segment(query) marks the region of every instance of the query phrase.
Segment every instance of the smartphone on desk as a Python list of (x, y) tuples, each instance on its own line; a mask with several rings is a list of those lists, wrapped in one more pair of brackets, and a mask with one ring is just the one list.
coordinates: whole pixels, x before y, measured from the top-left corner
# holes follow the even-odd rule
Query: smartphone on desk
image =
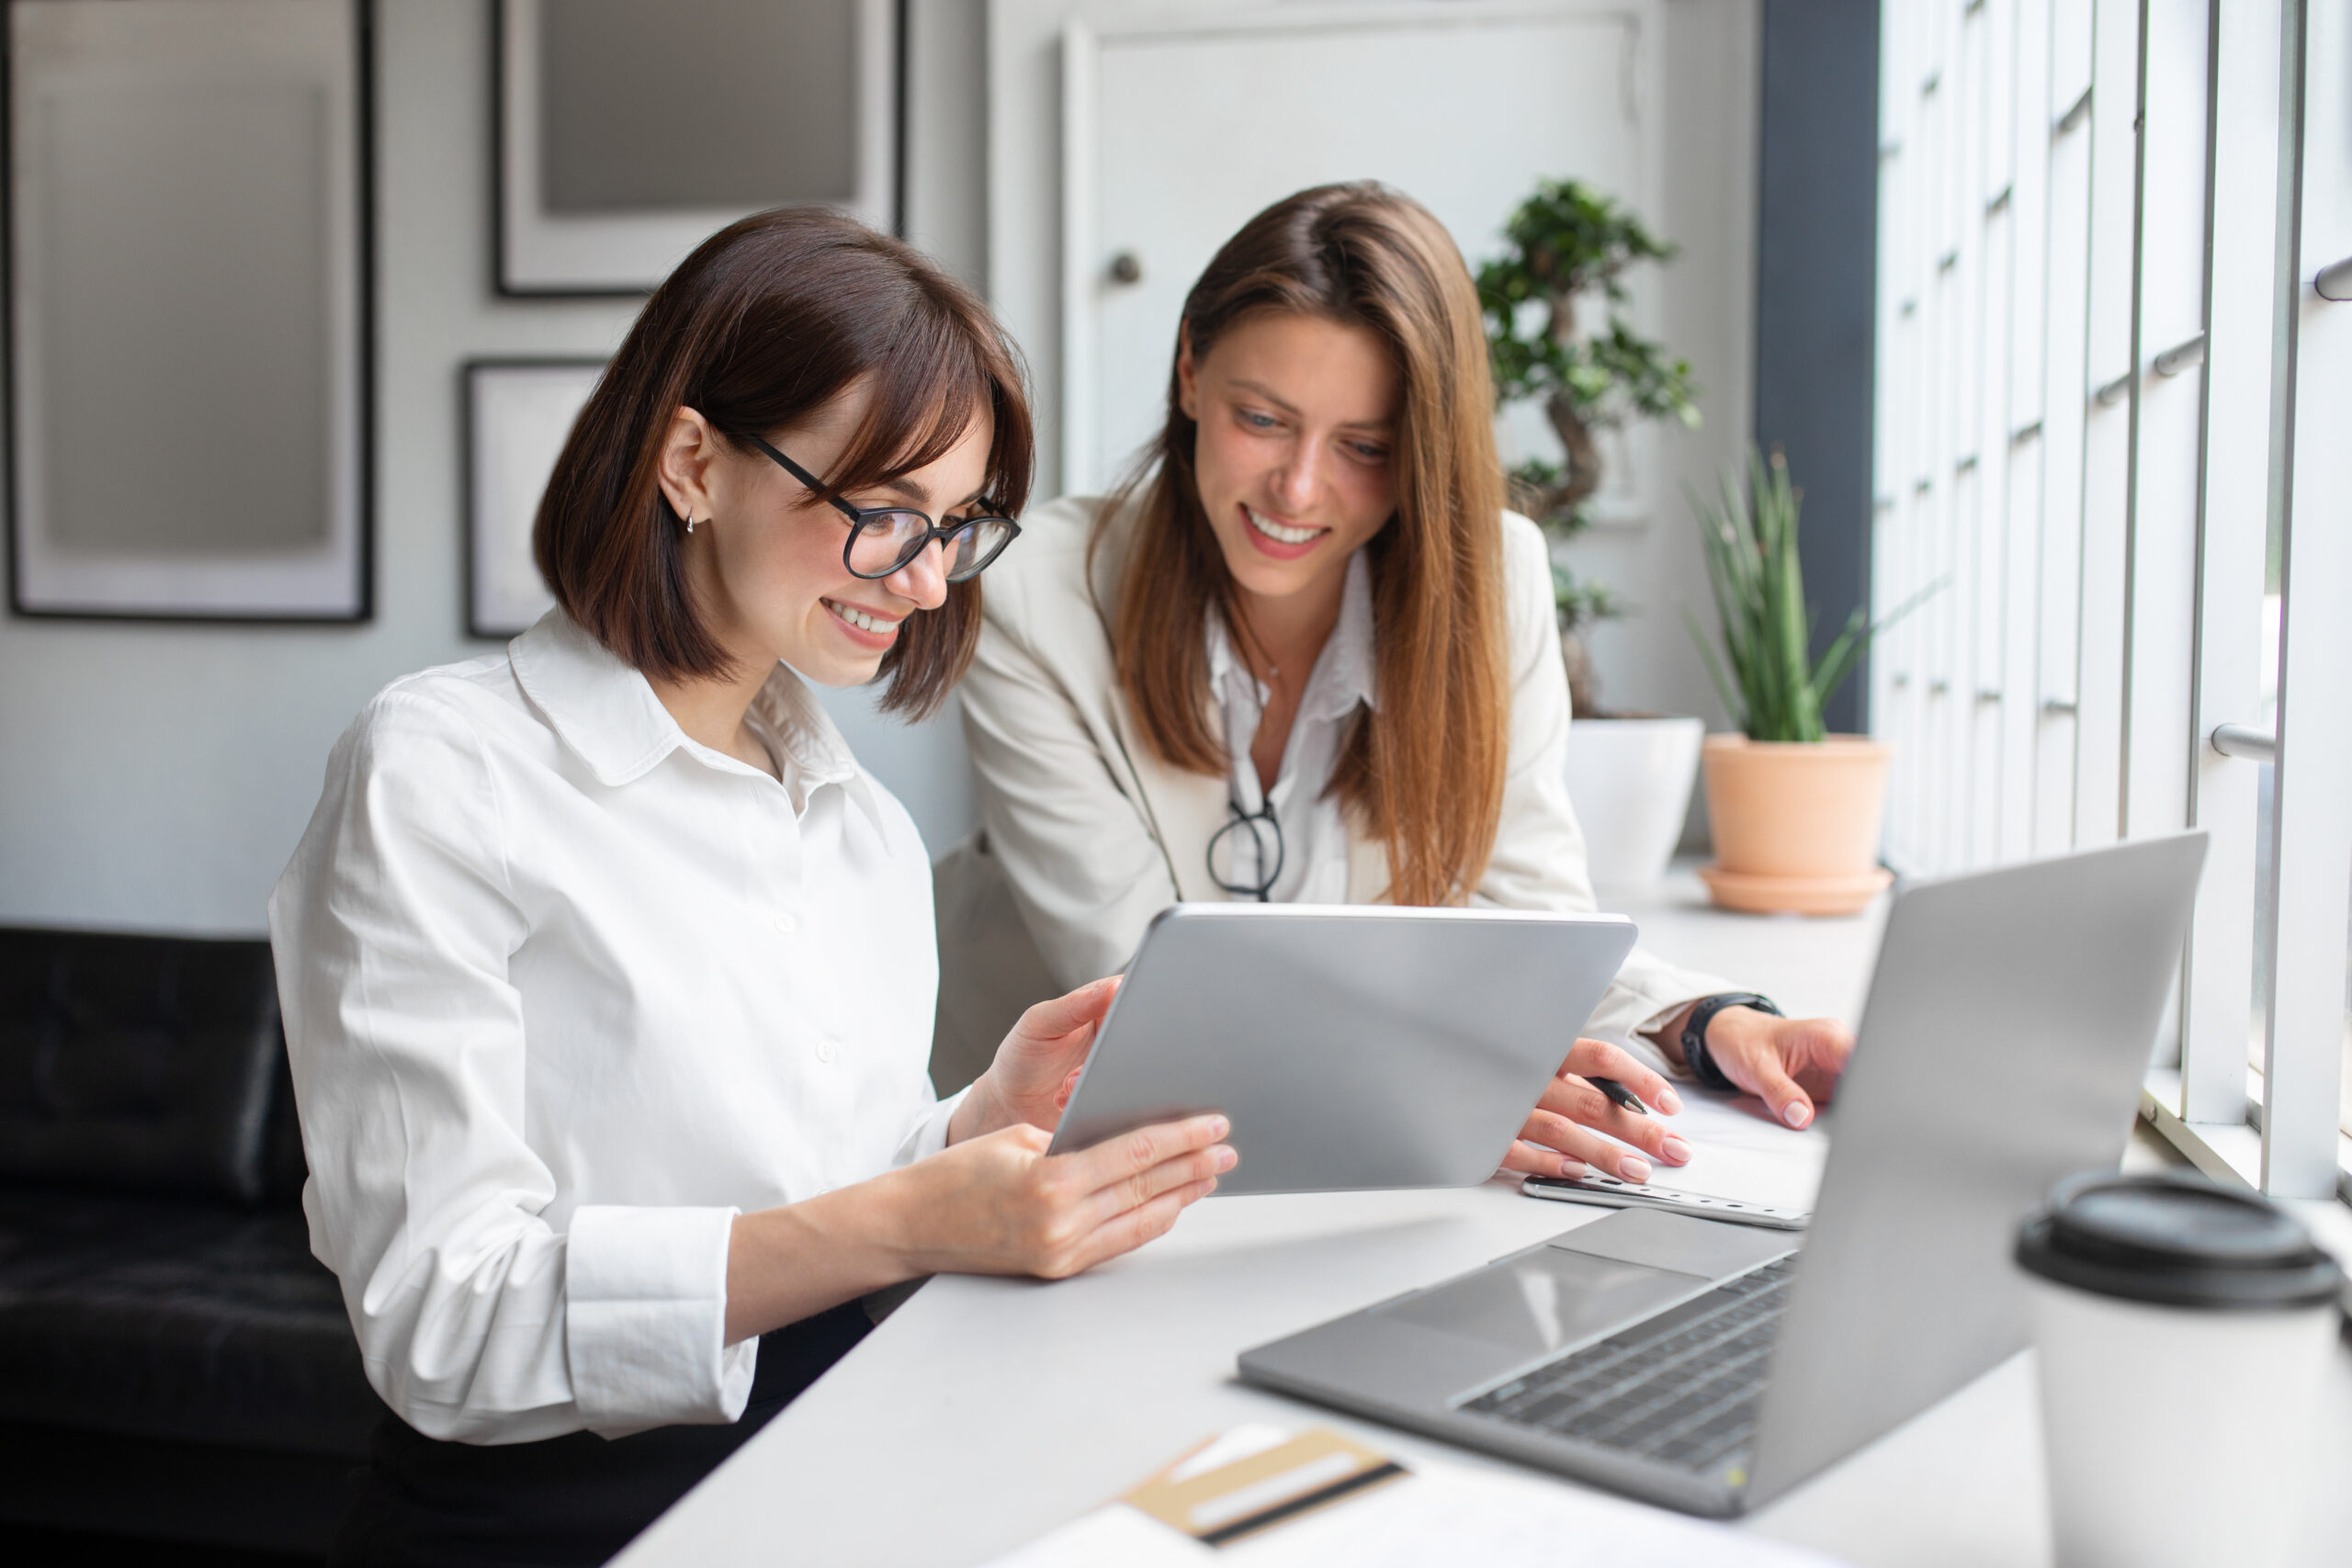
[(1615, 1208), (1648, 1208), (1777, 1230), (1796, 1231), (1806, 1228), (1811, 1213), (1651, 1185), (1627, 1182), (1592, 1171), (1578, 1177), (1528, 1176), (1522, 1183), (1522, 1193), (1530, 1197)]

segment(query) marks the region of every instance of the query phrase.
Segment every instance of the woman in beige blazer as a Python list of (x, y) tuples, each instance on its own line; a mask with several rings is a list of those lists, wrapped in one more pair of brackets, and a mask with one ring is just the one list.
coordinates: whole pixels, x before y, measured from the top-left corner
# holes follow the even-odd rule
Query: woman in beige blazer
[[(1226, 244), (1187, 299), (1165, 430), (1136, 480), (1114, 499), (1066, 499), (1027, 515), (1023, 538), (991, 573), (982, 639), (961, 695), (981, 794), (983, 830), (937, 868), (943, 983), (933, 1071), (943, 1092), (980, 1065), (1023, 1006), (1125, 965), (1151, 917), (1174, 900), (1456, 903), (1585, 912), (1596, 908), (1562, 766), (1571, 711), (1554, 617), (1548, 548), (1534, 524), (1504, 509), (1478, 299), (1457, 249), (1425, 209), (1376, 185), (1311, 189), (1267, 209)], [(1835, 1020), (1783, 1021), (1761, 998), (1636, 951), (1588, 1025), (1710, 1087), (1758, 1092), (1791, 1125), (1804, 1126), (1844, 1065), (1851, 1037)], [(1667, 1078), (1616, 1043), (1563, 1039), (1567, 1057), (1506, 1163), (1546, 1175), (1595, 1165), (1635, 1181), (1691, 1154), (1665, 1122), (1620, 1111), (1585, 1078), (1613, 1077), (1668, 1112), (1679, 1103)]]

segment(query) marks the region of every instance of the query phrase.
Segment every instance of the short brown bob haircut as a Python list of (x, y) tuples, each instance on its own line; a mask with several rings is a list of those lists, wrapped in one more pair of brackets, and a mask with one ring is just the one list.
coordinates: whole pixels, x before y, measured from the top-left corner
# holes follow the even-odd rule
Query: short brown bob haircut
[[(684, 561), (684, 527), (658, 485), (659, 452), (678, 409), (693, 407), (731, 445), (777, 435), (865, 378), (872, 389), (867, 416), (815, 502), (868, 491), (944, 457), (982, 413), (992, 422), (986, 494), (990, 511), (1017, 516), (1033, 481), (1034, 439), (1018, 351), (975, 295), (910, 247), (835, 212), (797, 208), (742, 219), (702, 243), (656, 290), (594, 390), (563, 446), (534, 523), (534, 558), (560, 607), (614, 653), (653, 679), (726, 676), (730, 665), (693, 601)], [(879, 667), (889, 682), (881, 706), (913, 719), (934, 710), (968, 664), (981, 628), (979, 580), (950, 585), (942, 608), (911, 617)]]

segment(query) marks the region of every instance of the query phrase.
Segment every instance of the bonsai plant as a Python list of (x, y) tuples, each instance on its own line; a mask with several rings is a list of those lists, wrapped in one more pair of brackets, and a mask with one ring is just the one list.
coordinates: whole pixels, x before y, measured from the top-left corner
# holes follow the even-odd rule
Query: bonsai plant
[(1708, 803), (1718, 858), (1701, 872), (1716, 904), (1731, 908), (1826, 914), (1859, 911), (1886, 885), (1891, 875), (1876, 864), (1890, 749), (1868, 737), (1826, 735), (1822, 716), (1827, 698), (1849, 678), (1875, 633), (1916, 605), (1923, 592), (1874, 624), (1858, 608), (1817, 659), (1811, 652), (1817, 617), (1804, 597), (1798, 538), (1801, 493), (1792, 484), (1784, 457), (1776, 447), (1768, 461), (1750, 451), (1745, 486), (1736, 472), (1725, 475), (1720, 503), (1693, 499), (1722, 643), (1720, 658), (1686, 607), (1685, 619), (1738, 733), (1707, 737), (1703, 752)]
[[(1659, 241), (1613, 199), (1577, 181), (1545, 180), (1505, 225), (1510, 253), (1481, 266), (1477, 275), (1498, 405), (1538, 401), (1560, 445), (1564, 460), (1529, 459), (1510, 474), (1513, 502), (1560, 543), (1574, 537), (1592, 522), (1587, 506), (1604, 478), (1599, 434), (1644, 419), (1672, 419), (1695, 427), (1700, 418), (1689, 365), (1635, 333), (1616, 310), (1627, 300), (1622, 276), (1637, 262), (1671, 260), (1675, 248)], [(1580, 635), (1593, 623), (1623, 613), (1623, 607), (1605, 585), (1583, 581), (1555, 561), (1555, 593), (1576, 717), (1599, 716), (1597, 684)], [(1607, 317), (1594, 331), (1579, 319), (1579, 305), (1596, 298)]]
[[(1600, 434), (1645, 419), (1700, 423), (1689, 365), (1634, 332), (1618, 310), (1627, 301), (1623, 275), (1640, 263), (1669, 261), (1675, 252), (1611, 198), (1579, 182), (1546, 180), (1505, 225), (1510, 252), (1480, 267), (1477, 275), (1498, 405), (1537, 401), (1560, 446), (1561, 460), (1528, 459), (1510, 474), (1513, 504), (1536, 520), (1556, 544), (1565, 544), (1591, 525), (1589, 503), (1604, 479)], [(1577, 577), (1555, 553), (1553, 567), (1555, 601), (1574, 716), (1566, 767), (1568, 791), (1586, 829), (1589, 871), (1596, 885), (1636, 886), (1657, 880), (1679, 837), (1704, 730), (1699, 718), (1605, 715), (1585, 636), (1595, 623), (1623, 614), (1626, 608), (1606, 585)]]

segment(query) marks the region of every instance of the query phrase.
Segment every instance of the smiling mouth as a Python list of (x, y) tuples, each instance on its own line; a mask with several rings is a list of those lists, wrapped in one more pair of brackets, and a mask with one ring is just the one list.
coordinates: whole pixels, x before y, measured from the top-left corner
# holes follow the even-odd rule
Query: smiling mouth
[(1286, 525), (1273, 521), (1244, 504), (1242, 509), (1250, 526), (1269, 538), (1287, 546), (1306, 545), (1330, 530), (1323, 528), (1306, 528)]
[(888, 636), (895, 633), (899, 624), (897, 620), (888, 619), (828, 598), (820, 601), (831, 614), (849, 626), (865, 633)]

